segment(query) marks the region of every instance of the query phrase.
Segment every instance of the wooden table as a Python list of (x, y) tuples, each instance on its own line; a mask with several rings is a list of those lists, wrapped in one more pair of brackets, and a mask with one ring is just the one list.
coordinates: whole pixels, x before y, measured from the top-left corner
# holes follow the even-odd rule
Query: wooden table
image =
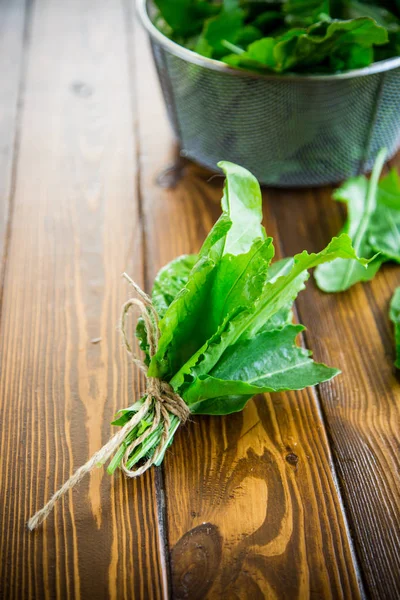
[[(105, 0), (45, 1), (7, 0), (0, 4), (0, 181), (1, 302), (0, 598), (57, 598), (218, 598), (237, 599), (354, 598), (395, 599), (400, 598), (399, 383), (393, 368), (393, 336), (386, 309), (393, 290), (400, 282), (400, 268), (386, 265), (371, 284), (359, 285), (343, 295), (323, 295), (311, 280), (297, 302), (297, 317), (309, 328), (303, 341), (313, 349), (317, 359), (342, 368), (343, 375), (315, 389), (256, 397), (241, 413), (223, 418), (196, 418), (179, 431), (162, 467), (134, 481), (98, 470), (58, 505), (44, 527), (29, 535), (24, 522), (77, 467), (110, 437), (110, 420), (117, 409), (129, 405), (142, 384), (126, 358), (116, 327), (120, 308), (129, 291), (119, 275), (125, 269), (148, 290), (159, 267), (181, 253), (196, 252), (219, 213), (222, 178), (213, 179), (193, 165), (166, 171), (175, 151), (144, 33), (135, 22), (131, 3)], [(344, 210), (330, 199), (331, 190), (283, 191), (266, 189), (264, 219), (281, 256), (322, 248), (343, 223)]]

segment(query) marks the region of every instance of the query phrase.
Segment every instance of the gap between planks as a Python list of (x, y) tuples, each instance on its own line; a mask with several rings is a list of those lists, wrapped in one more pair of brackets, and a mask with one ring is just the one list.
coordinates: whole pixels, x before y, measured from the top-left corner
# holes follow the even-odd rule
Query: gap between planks
[[(345, 505), (343, 491), (337, 471), (335, 460), (335, 453), (333, 450), (333, 442), (329, 427), (329, 423), (324, 412), (323, 405), (318, 386), (311, 386), (312, 393), (318, 415), (324, 429), (327, 441), (329, 453), (329, 461), (333, 482), (335, 486), (339, 503), (342, 513), (345, 528), (355, 571), (358, 582), (361, 599), (367, 598), (366, 589), (364, 578), (359, 562), (353, 539), (351, 533), (349, 522), (349, 515)], [(300, 334), (303, 346), (312, 352), (312, 349), (307, 342), (307, 332), (306, 330)], [(301, 323), (300, 313), (297, 306), (297, 298), (294, 303), (294, 315), (297, 322)], [(279, 248), (281, 255), (285, 256), (283, 245), (280, 237), (277, 238), (275, 242)]]
[[(125, 17), (126, 45), (129, 69), (129, 78), (131, 93), (134, 137), (135, 141), (135, 151), (137, 170), (136, 186), (139, 220), (142, 239), (142, 276), (145, 290), (150, 290), (150, 286), (147, 256), (147, 240), (144, 213), (141, 177), (141, 150), (138, 103), (136, 91), (138, 83), (136, 64), (137, 60), (135, 41), (135, 29), (139, 26), (133, 13), (135, 9), (130, 0), (123, 0), (123, 9)], [(163, 464), (159, 467), (153, 467), (155, 480), (156, 508), (161, 571), (163, 588), (162, 592), (164, 600), (167, 600), (172, 597), (172, 580), (168, 533), (168, 517), (165, 498), (165, 489), (163, 473)]]

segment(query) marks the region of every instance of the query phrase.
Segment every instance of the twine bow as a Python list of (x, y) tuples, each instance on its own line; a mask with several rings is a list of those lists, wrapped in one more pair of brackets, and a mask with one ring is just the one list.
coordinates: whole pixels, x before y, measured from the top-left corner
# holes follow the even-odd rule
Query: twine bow
[[(164, 450), (169, 435), (170, 421), (170, 414), (174, 414), (183, 424), (191, 412), (184, 401), (173, 389), (168, 383), (157, 378), (147, 376), (147, 365), (135, 354), (129, 341), (126, 329), (126, 319), (128, 314), (133, 307), (138, 308), (145, 325), (149, 347), (149, 357), (153, 357), (157, 351), (160, 332), (159, 327), (158, 316), (150, 298), (125, 272), (125, 278), (135, 290), (139, 298), (132, 298), (123, 305), (120, 326), (124, 345), (134, 364), (146, 375), (146, 387), (142, 406), (122, 428), (98, 451), (66, 481), (41, 510), (37, 512), (28, 520), (28, 529), (33, 530), (47, 518), (57, 501), (67, 492), (80, 482), (82, 478), (96, 466), (103, 464), (109, 459), (129, 434), (149, 413), (153, 411), (152, 425), (128, 445), (121, 462), (121, 468), (127, 477), (136, 477), (142, 474), (153, 465)], [(142, 466), (127, 468), (127, 462), (133, 450), (142, 443), (156, 430), (161, 422), (163, 427), (162, 435), (151, 457)]]

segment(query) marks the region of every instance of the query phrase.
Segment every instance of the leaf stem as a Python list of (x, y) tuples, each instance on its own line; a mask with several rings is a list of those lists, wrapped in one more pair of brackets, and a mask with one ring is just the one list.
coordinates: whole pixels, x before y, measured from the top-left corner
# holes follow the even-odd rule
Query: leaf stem
[[(367, 192), (365, 209), (364, 213), (353, 241), (353, 246), (356, 253), (358, 255), (369, 225), (369, 222), (372, 215), (376, 208), (377, 200), (377, 188), (379, 180), (385, 161), (387, 154), (387, 148), (382, 148), (379, 152), (376, 158), (368, 185)], [(352, 261), (346, 273), (343, 283), (343, 288), (345, 289), (349, 286), (350, 279), (354, 269), (355, 261)]]
[(155, 466), (160, 466), (164, 458), (165, 453), (167, 449), (170, 445), (172, 443), (173, 437), (176, 431), (180, 424), (180, 420), (174, 415), (172, 415), (171, 420), (171, 424), (168, 438), (158, 458), (155, 462)]
[(377, 187), (379, 182), (379, 178), (384, 165), (387, 153), (386, 148), (382, 148), (376, 158), (368, 186), (365, 212), (358, 231), (354, 240), (353, 246), (356, 251), (359, 250), (358, 238), (365, 234), (365, 230), (368, 223), (367, 221), (364, 229), (360, 226), (364, 226), (364, 222), (369, 220), (367, 218), (376, 210), (377, 196)]
[(221, 40), (221, 45), (223, 46), (232, 52), (239, 55), (244, 53), (245, 51), (244, 49), (224, 39), (225, 40)]
[[(143, 419), (138, 426), (127, 435), (116, 452), (108, 466), (107, 471), (109, 474), (113, 474), (120, 464), (129, 445), (140, 435), (151, 426), (152, 419), (154, 418), (154, 412), (150, 411)], [(163, 429), (161, 423), (131, 454), (126, 464), (128, 469), (138, 463), (139, 461), (147, 456), (151, 456), (157, 446), (160, 442)], [(155, 464), (156, 466), (160, 465), (164, 457), (166, 450), (171, 443), (174, 435), (180, 423), (179, 418), (174, 415), (170, 415), (170, 424), (168, 437), (162, 448), (161, 452)]]

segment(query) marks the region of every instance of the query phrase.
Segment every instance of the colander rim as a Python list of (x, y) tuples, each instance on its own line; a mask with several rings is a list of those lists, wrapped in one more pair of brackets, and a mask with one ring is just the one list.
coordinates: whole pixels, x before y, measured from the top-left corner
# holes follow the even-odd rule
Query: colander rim
[(136, 7), (141, 23), (152, 39), (172, 54), (186, 61), (208, 69), (234, 76), (249, 77), (255, 79), (259, 79), (293, 81), (332, 81), (340, 79), (348, 79), (366, 76), (391, 70), (400, 67), (400, 56), (380, 61), (375, 62), (368, 66), (363, 68), (350, 70), (342, 73), (328, 74), (263, 74), (235, 68), (228, 65), (217, 60), (205, 57), (174, 42), (157, 29), (151, 20), (148, 11), (148, 6), (152, 0), (137, 0)]

